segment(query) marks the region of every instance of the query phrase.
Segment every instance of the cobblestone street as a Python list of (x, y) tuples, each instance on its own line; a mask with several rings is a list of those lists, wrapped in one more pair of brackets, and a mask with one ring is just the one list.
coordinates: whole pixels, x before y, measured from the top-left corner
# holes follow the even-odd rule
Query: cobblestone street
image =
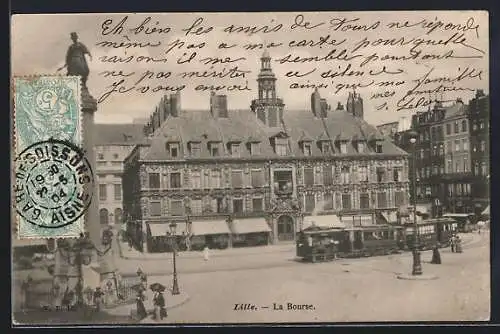
[[(323, 322), (366, 321), (462, 321), (485, 320), (489, 319), (490, 299), (489, 233), (464, 235), (464, 253), (456, 254), (447, 249), (441, 251), (443, 265), (430, 265), (431, 251), (423, 252), (422, 257), (424, 273), (437, 275), (439, 279), (430, 281), (417, 281), (397, 280), (396, 274), (411, 272), (411, 253), (390, 256), (356, 259), (343, 259), (332, 262), (312, 264), (295, 262), (293, 251), (268, 253), (259, 255), (215, 257), (206, 262), (197, 258), (182, 258), (182, 253), (178, 259), (180, 289), (190, 295), (190, 300), (184, 304), (169, 310), (168, 323), (265, 322)], [(170, 286), (172, 281), (171, 275), (149, 276), (149, 282), (157, 281)], [(312, 305), (309, 310), (287, 310), (288, 302), (297, 305)], [(255, 304), (256, 310), (234, 310), (236, 304)], [(148, 269), (146, 262), (158, 266), (157, 261), (143, 261), (141, 265)], [(113, 314), (125, 313), (131, 311), (116, 309)], [(164, 267), (170, 267), (169, 256)], [(273, 310), (279, 308), (281, 304), (284, 310)]]

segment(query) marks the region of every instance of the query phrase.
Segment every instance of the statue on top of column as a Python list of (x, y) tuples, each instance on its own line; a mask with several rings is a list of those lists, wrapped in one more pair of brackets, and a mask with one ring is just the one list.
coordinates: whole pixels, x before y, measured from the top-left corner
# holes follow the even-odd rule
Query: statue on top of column
[(65, 68), (67, 68), (67, 75), (70, 76), (74, 75), (82, 77), (82, 83), (85, 88), (88, 77), (89, 73), (89, 69), (85, 55), (86, 54), (88, 55), (90, 60), (92, 60), (92, 56), (89, 51), (87, 47), (82, 43), (78, 41), (78, 36), (76, 32), (71, 32), (70, 36), (74, 44), (70, 45), (66, 54), (66, 60), (65, 65), (58, 69), (58, 72)]

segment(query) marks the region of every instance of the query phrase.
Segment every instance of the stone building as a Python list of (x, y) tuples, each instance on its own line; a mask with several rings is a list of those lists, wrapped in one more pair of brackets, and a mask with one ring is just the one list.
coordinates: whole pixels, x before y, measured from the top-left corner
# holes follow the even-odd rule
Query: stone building
[(143, 128), (144, 124), (95, 124), (95, 137), (96, 173), (99, 191), (96, 198), (99, 202), (99, 219), (101, 224), (118, 224), (122, 222), (123, 210), (122, 202), (123, 196), (122, 184), (123, 164), (124, 159), (128, 156), (136, 144), (143, 136)]
[(490, 132), (489, 119), (490, 121), (489, 96), (484, 94), (484, 91), (478, 90), (474, 98), (469, 103), (468, 114), (470, 137), (471, 156), (470, 157), (473, 179), (471, 192), (473, 197), (475, 214), (481, 212), (489, 204), (490, 198), (490, 168), (490, 153), (489, 155), (490, 146), (489, 142)]
[[(407, 153), (382, 136), (377, 129), (346, 110), (340, 105), (332, 111), (316, 90), (311, 98), (311, 110), (287, 110), (283, 100), (277, 96), (276, 78), (270, 66), (271, 57), (266, 51), (261, 58), (261, 68), (258, 77), (258, 94), (248, 110), (228, 110), (225, 96), (211, 95), (210, 110), (182, 110), (180, 104), (164, 104), (164, 98), (144, 130), (149, 135), (144, 142), (135, 147), (125, 161), (124, 180), (124, 209), (130, 238), (135, 247), (144, 251), (153, 251), (153, 246), (168, 233), (170, 222), (177, 222), (177, 233), (195, 236), (212, 234), (229, 235), (229, 247), (239, 234), (236, 227), (245, 225), (244, 233), (270, 231), (270, 243), (294, 240), (296, 232), (311, 220), (303, 217), (311, 216), (318, 221), (327, 221), (331, 224), (373, 224), (383, 222), (394, 222), (397, 208), (408, 204), (408, 170)], [(357, 110), (362, 110), (361, 99), (357, 98)], [(211, 237), (204, 239), (206, 243), (214, 242)], [(153, 116), (163, 112), (163, 117)]]

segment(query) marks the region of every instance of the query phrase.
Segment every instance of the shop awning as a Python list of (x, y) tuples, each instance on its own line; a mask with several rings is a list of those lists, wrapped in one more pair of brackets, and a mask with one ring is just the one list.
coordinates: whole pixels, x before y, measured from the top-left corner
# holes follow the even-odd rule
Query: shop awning
[(243, 234), (252, 233), (267, 232), (271, 232), (271, 230), (264, 218), (249, 218), (247, 219), (237, 219), (233, 221), (232, 228), (234, 234)]
[(339, 219), (337, 215), (323, 215), (319, 216), (310, 216), (304, 217), (302, 229), (308, 228), (309, 227), (313, 225), (320, 227), (329, 228), (345, 228), (345, 226), (341, 220)]
[(391, 211), (389, 212), (381, 212), (381, 214), (388, 224), (389, 223), (396, 223), (398, 220), (397, 216), (397, 212)]
[(148, 223), (151, 234), (152, 237), (165, 236), (166, 236), (168, 232), (170, 232), (169, 224), (167, 223)]
[(191, 227), (191, 231), (194, 236), (208, 235), (225, 234), (229, 234), (231, 233), (228, 226), (227, 222), (224, 220), (209, 220), (205, 221), (193, 221)]
[(347, 216), (342, 216), (341, 220), (343, 224), (350, 227), (355, 226), (369, 226), (374, 225), (373, 219), (372, 215), (345, 215)]

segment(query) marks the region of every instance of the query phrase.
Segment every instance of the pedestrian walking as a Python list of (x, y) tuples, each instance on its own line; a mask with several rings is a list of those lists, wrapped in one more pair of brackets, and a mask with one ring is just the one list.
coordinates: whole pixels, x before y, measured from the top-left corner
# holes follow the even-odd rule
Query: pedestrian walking
[(450, 243), (451, 247), (451, 251), (454, 252), (455, 252), (455, 243), (456, 245), (455, 235), (452, 235), (451, 238)]
[(165, 299), (163, 295), (163, 291), (158, 289), (154, 291), (153, 302), (154, 310), (153, 319), (157, 321), (161, 320), (165, 317), (167, 317), (167, 314), (165, 304)]
[(205, 246), (203, 252), (203, 257), (205, 261), (208, 261), (209, 259), (210, 254), (209, 253), (209, 247), (207, 246)]
[(147, 317), (147, 312), (144, 304), (145, 298), (145, 290), (140, 286), (137, 293), (136, 298), (137, 316), (137, 320), (139, 321)]
[(462, 245), (462, 241), (460, 237), (458, 235), (456, 238), (455, 244), (456, 242), (455, 250), (457, 253), (461, 253), (463, 252)]
[(441, 258), (438, 245), (435, 245), (433, 249), (433, 253), (432, 257), (431, 264), (441, 264)]

